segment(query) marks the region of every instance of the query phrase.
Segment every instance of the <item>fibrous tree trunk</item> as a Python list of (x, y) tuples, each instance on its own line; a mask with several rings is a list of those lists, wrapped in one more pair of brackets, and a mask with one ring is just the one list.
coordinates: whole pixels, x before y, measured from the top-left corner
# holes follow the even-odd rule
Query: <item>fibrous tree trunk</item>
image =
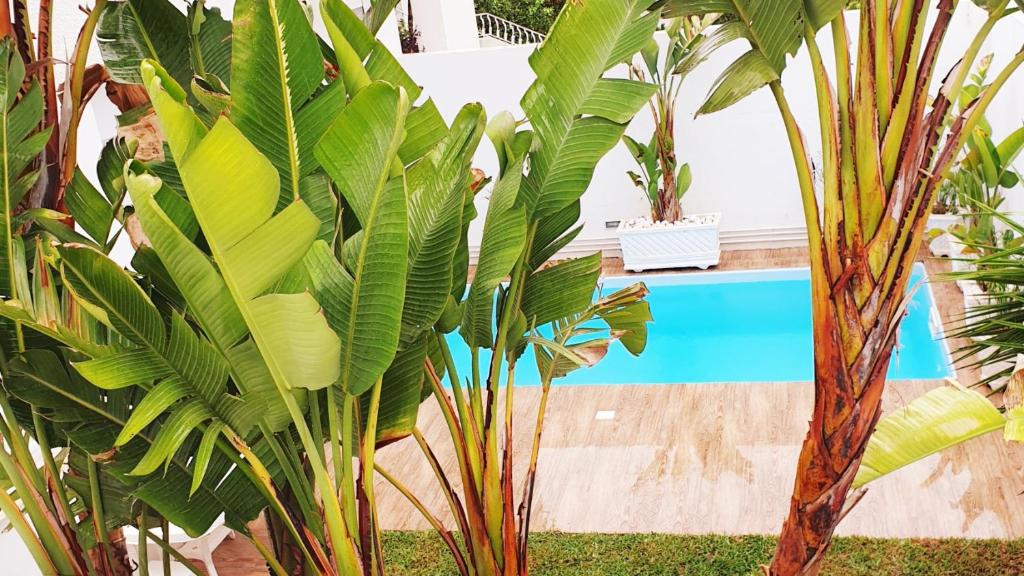
[[(821, 227), (810, 232), (814, 336), (815, 398), (813, 416), (800, 453), (790, 511), (784, 523), (770, 573), (779, 576), (816, 574), (836, 527), (857, 498), (848, 497), (864, 453), (881, 413), (881, 400), (889, 364), (907, 302), (908, 285), (938, 185), (996, 92), (1021, 63), (1023, 51), (973, 104), (954, 114), (954, 106), (965, 76), (988, 29), (983, 29), (960, 65), (949, 73), (930, 105), (928, 95), (937, 56), (955, 8), (952, 0), (940, 0), (929, 34), (920, 26), (920, 60), (905, 43), (902, 58), (892, 61), (893, 48), (888, 37), (901, 11), (891, 12), (885, 1), (868, 1), (863, 4), (855, 73), (839, 76), (837, 89), (832, 88), (811, 33), (807, 39), (816, 78), (824, 151), (824, 208), (820, 223), (814, 194), (803, 195), (811, 223)], [(786, 118), (795, 153), (807, 159), (792, 117)], [(928, 17), (920, 2), (901, 9), (913, 23)], [(840, 48), (847, 40), (843, 16), (833, 23), (833, 37)], [(837, 68), (851, 68), (839, 49)], [(772, 87), (787, 117), (780, 86)], [(992, 15), (991, 23), (997, 21), (1001, 9)]]

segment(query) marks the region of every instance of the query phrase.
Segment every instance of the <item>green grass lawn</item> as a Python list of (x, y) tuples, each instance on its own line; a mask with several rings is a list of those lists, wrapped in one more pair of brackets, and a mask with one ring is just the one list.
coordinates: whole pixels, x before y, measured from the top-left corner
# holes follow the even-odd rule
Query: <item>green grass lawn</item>
[[(770, 560), (775, 538), (764, 536), (727, 537), (722, 536), (624, 535), (538, 533), (531, 536), (531, 576), (720, 576), (761, 574), (757, 566)], [(1024, 574), (1024, 541), (968, 540), (887, 540), (860, 538), (837, 538), (827, 557), (821, 574), (829, 576), (869, 575), (874, 576), (1004, 576)], [(437, 536), (429, 532), (392, 532), (385, 535), (385, 552), (390, 576), (448, 576), (456, 573), (448, 552)]]

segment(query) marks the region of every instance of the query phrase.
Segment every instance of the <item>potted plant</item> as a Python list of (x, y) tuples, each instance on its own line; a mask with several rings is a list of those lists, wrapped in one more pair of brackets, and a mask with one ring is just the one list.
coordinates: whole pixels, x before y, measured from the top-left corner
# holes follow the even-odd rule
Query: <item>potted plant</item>
[[(963, 207), (961, 200), (966, 189), (973, 186), (972, 175), (959, 171), (952, 171), (942, 182), (936, 194), (936, 199), (927, 223), (927, 236), (929, 240), (929, 249), (934, 256), (949, 257), (960, 255), (962, 247), (956, 241), (951, 231), (956, 226), (963, 223), (960, 212)], [(957, 104), (961, 111), (970, 105), (985, 87), (985, 81), (994, 55), (990, 54), (979, 60), (978, 65), (960, 94)], [(983, 117), (979, 123), (979, 129), (991, 131), (987, 121)]]
[[(954, 271), (960, 273), (956, 281), (963, 294), (966, 325), (982, 323), (987, 320), (1001, 290), (1001, 285), (989, 281), (986, 275), (977, 276), (971, 273), (986, 268), (1008, 250), (1016, 248), (1024, 239), (1016, 234), (1014, 228), (1001, 225), (1000, 208), (1005, 199), (1004, 188), (1014, 188), (1020, 181), (1020, 177), (1012, 168), (1011, 163), (1024, 145), (1024, 128), (1019, 129), (998, 145), (993, 144), (986, 127), (977, 129), (968, 142), (968, 153), (957, 170), (947, 177), (943, 187), (956, 197), (956, 203), (967, 211), (960, 216), (960, 221), (948, 229), (954, 240), (950, 242), (952, 249)], [(1013, 367), (1014, 359), (989, 360), (979, 363), (982, 380), (996, 390), (1003, 388), (1007, 380), (1003, 374)], [(977, 340), (988, 337), (976, 334), (971, 337)]]
[[(1013, 169), (1012, 162), (1024, 147), (1024, 128), (1018, 129), (997, 145), (992, 141), (988, 128), (978, 128), (968, 141), (968, 153), (955, 171), (946, 178), (943, 188), (956, 198), (955, 202), (962, 210), (959, 220), (948, 229), (954, 239), (951, 243), (951, 255), (956, 256), (952, 266), (955, 273), (974, 269), (976, 262), (1007, 248), (1012, 242), (1019, 242), (1011, 230), (999, 227), (996, 217), (1005, 198), (1004, 191), (1016, 187), (1021, 179), (1018, 173)], [(970, 286), (973, 280), (960, 278), (958, 282), (965, 297), (965, 308), (969, 309), (978, 304), (976, 296), (987, 292), (984, 286)]]
[(999, 223), (1000, 232), (986, 240), (981, 232), (986, 226), (966, 230), (960, 237), (969, 252), (977, 257), (968, 268), (953, 275), (964, 294), (964, 324), (953, 336), (968, 339), (968, 344), (959, 351), (959, 358), (972, 358), (980, 373), (980, 382), (997, 391), (1005, 387), (1011, 374), (1017, 371), (1018, 355), (1006, 338), (1008, 329), (1012, 332), (1014, 324), (1020, 324), (1009, 317), (1019, 308), (1019, 273), (1024, 242), (1021, 225), (1003, 214), (982, 206), (978, 211), (990, 224), (985, 225), (995, 229), (994, 223)]
[(664, 49), (653, 38), (642, 52), (643, 65), (631, 64), (629, 69), (631, 80), (644, 81), (649, 77), (658, 87), (648, 104), (656, 127), (648, 144), (643, 144), (628, 136), (623, 136), (623, 141), (640, 170), (627, 173), (633, 184), (643, 192), (650, 205), (650, 216), (625, 220), (619, 226), (617, 231), (626, 269), (638, 272), (649, 269), (684, 267), (697, 267), (704, 269), (718, 264), (720, 256), (719, 224), (721, 215), (717, 213), (683, 215), (680, 201), (691, 185), (692, 177), (689, 164), (678, 164), (675, 148), (675, 111), (682, 80), (707, 54), (695, 49), (706, 40), (704, 30), (715, 21), (716, 16), (673, 18), (666, 26), (668, 41)]

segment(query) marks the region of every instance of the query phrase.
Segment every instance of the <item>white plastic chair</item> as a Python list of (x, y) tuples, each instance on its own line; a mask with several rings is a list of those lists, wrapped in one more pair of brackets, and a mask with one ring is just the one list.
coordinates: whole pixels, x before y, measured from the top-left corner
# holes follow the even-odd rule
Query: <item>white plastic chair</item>
[[(217, 576), (216, 568), (212, 557), (215, 550), (227, 538), (234, 538), (234, 532), (223, 524), (223, 515), (214, 522), (209, 530), (198, 538), (192, 538), (182, 529), (172, 524), (169, 528), (168, 539), (169, 544), (185, 558), (199, 560), (205, 565), (209, 576)], [(151, 574), (162, 574), (162, 566), (161, 562), (164, 552), (160, 545), (148, 540), (147, 553)], [(126, 526), (124, 530), (129, 557), (138, 563), (138, 532), (134, 527)], [(184, 570), (181, 574), (190, 574), (187, 568), (179, 564), (174, 567), (176, 563), (172, 557), (172, 574), (177, 575), (179, 569)], [(151, 533), (157, 536), (162, 536), (161, 528), (150, 528)], [(157, 565), (157, 571), (153, 571), (153, 565)]]
[[(175, 561), (172, 559), (170, 566), (170, 572), (171, 576), (194, 576), (193, 572), (188, 568), (180, 563)], [(151, 576), (163, 576), (164, 572), (162, 562), (161, 560), (157, 560), (148, 562), (148, 571)]]

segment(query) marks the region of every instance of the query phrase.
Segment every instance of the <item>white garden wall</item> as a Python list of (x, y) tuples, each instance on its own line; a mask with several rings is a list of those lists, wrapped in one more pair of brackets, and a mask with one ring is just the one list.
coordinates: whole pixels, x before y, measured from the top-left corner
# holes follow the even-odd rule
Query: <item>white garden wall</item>
[[(695, 182), (684, 200), (684, 209), (690, 212), (723, 212), (722, 240), (726, 247), (797, 245), (804, 240), (803, 217), (788, 145), (773, 97), (764, 89), (726, 111), (694, 119), (693, 115), (719, 72), (745, 48), (736, 42), (691, 74), (684, 88), (677, 116), (679, 159), (692, 165)], [(506, 47), (400, 55), (401, 61), (450, 121), (464, 102), (482, 102), (490, 115), (506, 109), (521, 118), (519, 99), (534, 78), (527, 61), (533, 46)], [(569, 251), (615, 250), (615, 233), (605, 223), (645, 214), (646, 206), (641, 193), (632, 187), (625, 174), (633, 163), (623, 148), (618, 146), (598, 168), (593, 184), (584, 196), (582, 206), (583, 233)], [(784, 82), (788, 98), (803, 127), (811, 154), (820, 158), (813, 82), (805, 51), (801, 52), (786, 70)], [(947, 38), (935, 84), (965, 48), (984, 19), (984, 13), (968, 2), (962, 2)], [(1024, 72), (1019, 72), (994, 104), (989, 115), (1000, 136), (1024, 123)], [(113, 109), (98, 96), (80, 142), (80, 154), (87, 171), (99, 150), (100, 134), (107, 138), (113, 129)], [(999, 23), (985, 49), (1002, 55), (993, 66), (995, 70), (1020, 48), (1024, 36), (1024, 17), (1016, 15)], [(70, 51), (83, 17), (78, 10), (60, 10), (55, 21), (55, 50), (60, 57), (64, 45)], [(644, 109), (629, 129), (630, 134), (645, 140), (653, 125)], [(494, 153), (485, 142), (477, 156), (477, 165), (493, 175), (496, 167)], [(1024, 187), (1010, 192), (1006, 207), (1024, 213)], [(825, 30), (820, 43), (826, 63), (831, 61), (831, 38)], [(206, 4), (230, 12), (233, 0), (209, 0)], [(472, 245), (478, 246), (482, 219), (471, 229)], [(486, 191), (477, 200), (482, 213), (486, 206)], [(394, 43), (392, 31), (388, 30), (388, 44)], [(351, 5), (359, 6), (363, 0), (348, 0)]]

